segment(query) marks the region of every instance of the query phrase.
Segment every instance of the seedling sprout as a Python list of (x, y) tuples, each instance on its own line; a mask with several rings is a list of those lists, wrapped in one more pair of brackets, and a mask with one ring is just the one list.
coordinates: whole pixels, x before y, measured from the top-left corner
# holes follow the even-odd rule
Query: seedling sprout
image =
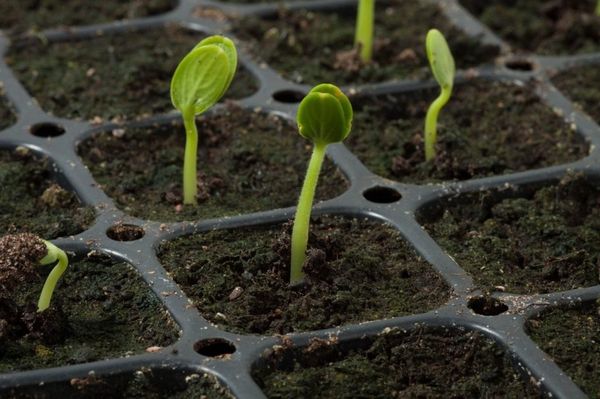
[(64, 273), (68, 265), (68, 258), (64, 251), (54, 245), (51, 242), (43, 240), (48, 250), (47, 255), (41, 259), (39, 263), (42, 265), (48, 265), (56, 262), (55, 266), (50, 273), (47, 278), (42, 289), (38, 303), (38, 312), (41, 312), (45, 310), (49, 307), (51, 299), (57, 283), (60, 278)]
[(432, 72), (441, 89), (441, 93), (432, 103), (427, 111), (425, 123), (425, 157), (426, 161), (432, 160), (435, 156), (436, 152), (435, 148), (437, 139), (437, 122), (440, 110), (448, 101), (452, 93), (455, 70), (455, 65), (454, 60), (446, 40), (440, 31), (436, 29), (430, 29), (426, 38), (426, 51), (430, 64)]
[(196, 204), (197, 184), (197, 170), (196, 162), (197, 158), (198, 136), (195, 117), (202, 114), (220, 100), (230, 85), (237, 67), (237, 53), (234, 43), (229, 39), (222, 36), (214, 35), (201, 41), (183, 58), (176, 69), (171, 82), (171, 99), (174, 107), (181, 112), (186, 133), (186, 140), (183, 171), (183, 204)]
[(353, 114), (351, 103), (339, 88), (331, 84), (321, 84), (314, 87), (305, 97), (300, 104), (297, 113), (297, 122), (300, 135), (314, 143), (313, 150), (299, 199), (294, 221), (291, 240), (291, 261), (290, 284), (295, 284), (302, 280), (304, 274), (301, 268), (305, 262), (311, 211), (318, 179), (325, 154), (327, 145), (343, 141), (350, 132)]
[(357, 14), (355, 37), (355, 46), (359, 48), (360, 53), (360, 57), (363, 62), (367, 62), (371, 61), (372, 57), (374, 15), (374, 8), (375, 0), (359, 0)]

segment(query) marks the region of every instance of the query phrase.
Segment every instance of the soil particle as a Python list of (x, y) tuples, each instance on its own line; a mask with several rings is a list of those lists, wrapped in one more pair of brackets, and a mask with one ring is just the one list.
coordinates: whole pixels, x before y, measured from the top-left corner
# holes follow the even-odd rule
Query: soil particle
[(352, 133), (346, 141), (346, 145), (373, 172), (387, 178), (413, 183), (436, 182), (446, 180), (462, 180), (527, 170), (578, 160), (588, 154), (589, 144), (582, 139), (558, 116), (535, 95), (533, 85), (517, 86), (512, 84), (479, 80), (472, 80), (454, 88), (453, 95), (446, 107), (441, 111), (438, 123), (437, 157), (431, 162), (424, 162), (423, 132), (425, 116), (429, 105), (439, 94), (437, 89), (376, 97), (357, 98), (352, 100), (355, 111)]
[(0, 81), (0, 130), (4, 129), (10, 126), (16, 122), (16, 117), (14, 111), (12, 107), (4, 97), (3, 98), (4, 92)]
[[(125, 130), (123, 135), (116, 137), (108, 132), (96, 136), (80, 144), (79, 153), (95, 178), (121, 209), (135, 216), (154, 220), (169, 221), (196, 220), (200, 218), (227, 216), (296, 205), (312, 147), (309, 142), (298, 135), (297, 128), (281, 117), (242, 109), (231, 104), (221, 111), (203, 116), (198, 120), (199, 140), (198, 164), (199, 206), (182, 206), (181, 201), (181, 181), (185, 139), (183, 128), (178, 125)], [(324, 165), (316, 195), (319, 200), (332, 198), (344, 192), (347, 184), (340, 172), (327, 160)]]
[(470, 38), (448, 22), (437, 7), (414, 1), (397, 1), (377, 3), (373, 61), (361, 66), (352, 50), (354, 41), (355, 11), (352, 7), (337, 9), (335, 13), (280, 9), (278, 15), (266, 18), (248, 17), (233, 23), (233, 32), (241, 39), (246, 41), (250, 52), (260, 58), (287, 78), (298, 83), (314, 84), (331, 81), (340, 84), (358, 84), (395, 79), (411, 78), (424, 75), (428, 64), (425, 52), (425, 36), (429, 27), (435, 26), (445, 34), (452, 49), (458, 68), (462, 69), (492, 61), (498, 52), (498, 48), (482, 46), (475, 38)]
[(114, 0), (92, 1), (70, 0), (20, 0), (16, 1), (8, 0), (0, 2), (0, 28), (6, 31), (10, 35), (15, 35), (26, 32), (32, 34), (44, 29), (80, 25), (93, 24), (115, 20), (139, 18), (166, 12), (173, 8), (177, 1), (172, 0), (134, 0), (128, 1)]
[(474, 0), (460, 0), (461, 4), (478, 17), (496, 33), (518, 49), (545, 55), (554, 54), (568, 54), (594, 52), (600, 50), (600, 18), (594, 12), (596, 4), (596, 0), (509, 0), (490, 0), (486, 1)]
[[(53, 42), (33, 40), (18, 42), (9, 49), (6, 59), (18, 78), (45, 111), (61, 117), (87, 120), (97, 123), (108, 121), (120, 122), (126, 119), (136, 119), (173, 111), (169, 93), (171, 77), (180, 60), (206, 35), (202, 33), (184, 30), (173, 26), (162, 28), (129, 32), (122, 34), (106, 34), (86, 39), (72, 40), (64, 42)], [(255, 80), (244, 68), (240, 66), (225, 98), (243, 98), (253, 93), (257, 87)]]
[[(428, 311), (441, 305), (449, 297), (449, 288), (427, 263), (415, 254), (395, 229), (377, 222), (336, 217), (318, 219), (312, 223), (306, 267), (308, 275), (303, 285), (289, 287), (289, 244), (290, 225), (209, 232), (204, 234), (182, 237), (162, 244), (158, 251), (161, 262), (194, 303), (204, 317), (227, 330), (240, 333), (275, 334), (313, 330)], [(240, 295), (232, 302), (229, 297), (233, 290), (243, 288)]]
[(532, 339), (573, 379), (590, 398), (600, 398), (600, 370), (597, 365), (600, 364), (600, 301), (589, 302), (582, 305), (568, 308), (553, 308), (528, 321), (527, 326)]
[(20, 284), (34, 280), (38, 276), (39, 262), (48, 252), (46, 245), (40, 238), (33, 234), (27, 233), (21, 233), (23, 234), (7, 235), (0, 237), (0, 296), (4, 296), (8, 292), (14, 289)]
[(254, 377), (269, 398), (382, 398), (444, 398), (539, 397), (540, 393), (536, 387), (526, 382), (512, 366), (512, 361), (502, 348), (481, 333), (456, 329), (447, 330), (420, 327), (408, 332), (395, 331), (349, 343), (312, 342), (308, 347), (275, 352), (271, 357), (267, 354), (265, 367), (255, 369)]
[(421, 213), (422, 222), (433, 237), (474, 279), (477, 286), (486, 291), (493, 291), (500, 287), (507, 292), (521, 294), (545, 293), (593, 286), (600, 283), (600, 254), (597, 243), (600, 238), (599, 212), (600, 208), (600, 192), (594, 183), (579, 175), (567, 175), (559, 183), (546, 186), (537, 190), (531, 189), (519, 195), (506, 191), (500, 193), (488, 191), (451, 198)]
[(15, 151), (0, 150), (0, 186), (5, 188), (0, 191), (0, 234), (27, 232), (34, 233), (46, 239), (50, 239), (77, 234), (86, 229), (94, 221), (94, 210), (90, 207), (84, 207), (78, 200), (75, 194), (59, 188), (53, 180), (51, 169), (51, 163), (48, 159), (35, 157), (30, 150), (22, 148)]

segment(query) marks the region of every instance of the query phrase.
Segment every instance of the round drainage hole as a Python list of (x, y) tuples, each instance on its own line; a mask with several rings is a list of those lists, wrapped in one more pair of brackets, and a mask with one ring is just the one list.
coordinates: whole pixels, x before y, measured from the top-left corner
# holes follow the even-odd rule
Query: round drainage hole
[(401, 200), (401, 195), (399, 192), (392, 188), (380, 186), (376, 186), (368, 189), (363, 192), (364, 198), (371, 202), (380, 203), (392, 203)]
[(305, 94), (302, 92), (294, 90), (282, 90), (276, 92), (272, 94), (273, 99), (279, 102), (286, 103), (299, 103), (304, 98)]
[(47, 138), (52, 137), (56, 137), (61, 135), (65, 133), (65, 129), (57, 124), (44, 122), (45, 123), (41, 123), (35, 124), (30, 127), (30, 133), (35, 136)]
[(467, 306), (477, 314), (488, 316), (493, 316), (498, 315), (507, 311), (508, 310), (508, 306), (497, 299), (492, 297), (486, 296), (481, 296), (475, 297), (469, 299)]
[(117, 241), (134, 241), (142, 238), (145, 233), (144, 229), (138, 226), (129, 224), (116, 224), (108, 229), (106, 235), (111, 239)]
[(198, 353), (205, 356), (209, 357), (218, 358), (234, 353), (236, 351), (236, 347), (230, 342), (224, 339), (218, 338), (211, 338), (198, 341), (194, 345), (194, 350)]
[(529, 72), (534, 70), (534, 64), (530, 60), (522, 59), (512, 59), (514, 60), (509, 60), (505, 62), (505, 66), (509, 69), (517, 71)]

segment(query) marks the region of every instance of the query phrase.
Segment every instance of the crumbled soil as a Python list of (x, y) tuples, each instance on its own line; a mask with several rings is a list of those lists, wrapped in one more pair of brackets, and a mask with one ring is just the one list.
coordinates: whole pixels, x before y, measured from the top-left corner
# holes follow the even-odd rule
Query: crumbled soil
[[(53, 296), (51, 307), (61, 317), (62, 323), (53, 323), (45, 328), (43, 320), (25, 317), (21, 320), (32, 325), (22, 329), (30, 334), (12, 330), (13, 338), (4, 342), (0, 355), (0, 372), (34, 369), (87, 362), (142, 352), (148, 347), (169, 345), (178, 337), (178, 329), (147, 286), (128, 264), (114, 261), (105, 256), (89, 254), (85, 259), (72, 262), (62, 278)], [(39, 316), (34, 311), (44, 279), (40, 277), (37, 282), (23, 285), (4, 301), (11, 300), (19, 307), (30, 309), (27, 313)], [(41, 336), (30, 332), (44, 332), (46, 328), (52, 328), (52, 334)]]
[(408, 332), (393, 331), (374, 338), (366, 338), (354, 343), (345, 344), (315, 339), (305, 348), (287, 348), (267, 353), (267, 367), (255, 369), (253, 376), (269, 398), (378, 398), (495, 398), (506, 397), (533, 398), (541, 396), (539, 390), (533, 385), (524, 381), (512, 365), (511, 359), (499, 345), (479, 332), (456, 329), (437, 329), (420, 327)]
[(476, 39), (470, 38), (448, 22), (437, 7), (414, 1), (398, 1), (378, 4), (375, 18), (374, 61), (362, 66), (353, 50), (356, 13), (352, 7), (337, 9), (335, 13), (316, 12), (304, 10), (294, 11), (281, 9), (277, 16), (269, 18), (248, 17), (233, 23), (233, 30), (236, 36), (246, 41), (249, 51), (291, 80), (300, 83), (310, 83), (333, 82), (337, 84), (358, 84), (388, 80), (429, 76), (427, 59), (425, 53), (425, 37), (428, 29), (435, 27), (441, 30), (447, 37), (459, 70), (492, 61), (498, 52), (498, 48), (480, 45)]
[(0, 192), (0, 235), (9, 233), (30, 232), (38, 235), (45, 239), (50, 239), (77, 234), (89, 227), (94, 220), (94, 210), (90, 207), (84, 207), (78, 200), (75, 194), (60, 187), (52, 180), (51, 165), (50, 160), (37, 158), (28, 150), (21, 148), (14, 151), (0, 150), (0, 187), (4, 187)]
[(413, 183), (437, 182), (447, 180), (463, 180), (537, 168), (578, 160), (588, 154), (589, 146), (558, 116), (535, 95), (531, 86), (518, 86), (510, 84), (475, 79), (455, 87), (451, 99), (441, 111), (438, 121), (438, 133), (437, 154), (433, 161), (425, 162), (423, 136), (425, 117), (428, 107), (439, 94), (439, 89), (356, 99), (352, 100), (355, 111), (353, 130), (345, 143), (371, 171), (387, 178)]
[(290, 238), (291, 223), (277, 226), (218, 231), (183, 237), (162, 244), (159, 250), (159, 257), (163, 265), (191, 299), (203, 316), (220, 327), (237, 333), (276, 334), (313, 330), (428, 311), (445, 303), (449, 296), (449, 288), (427, 263), (418, 256), (395, 229), (379, 222), (338, 217), (326, 217), (312, 221), (306, 262), (303, 268), (307, 275), (304, 285), (289, 287)]
[(596, 0), (509, 0), (489, 0), (485, 1), (475, 0), (460, 0), (460, 3), (487, 25), (496, 33), (517, 49), (545, 55), (552, 54), (568, 54), (594, 52), (600, 50), (600, 18), (594, 13)]
[(0, 295), (3, 295), (23, 283), (33, 280), (37, 274), (39, 263), (47, 254), (48, 250), (45, 243), (36, 235), (29, 233), (24, 233), (20, 234), (10, 234), (0, 237)]
[(4, 129), (10, 126), (16, 122), (16, 116), (12, 107), (7, 100), (3, 96), (4, 92), (0, 84), (0, 130)]
[[(173, 27), (167, 27), (120, 34), (102, 35), (86, 40), (50, 43), (43, 40), (32, 40), (19, 43), (10, 49), (6, 59), (18, 78), (46, 111), (60, 117), (89, 120), (93, 122), (139, 118), (173, 111), (169, 92), (171, 78), (180, 60), (206, 35)], [(226, 97), (237, 99), (249, 96), (257, 89), (257, 83), (247, 70), (238, 66), (238, 70)]]
[(560, 183), (547, 186), (530, 193), (515, 196), (514, 192), (505, 191), (501, 194), (489, 191), (465, 195), (445, 201), (421, 211), (423, 221), (426, 228), (434, 238), (473, 278), (478, 287), (487, 291), (498, 290), (521, 294), (546, 293), (596, 285), (600, 283), (600, 251), (597, 244), (600, 237), (600, 190), (581, 176), (568, 174)]
[(177, 2), (173, 0), (133, 0), (127, 1), (117, 0), (95, 1), (67, 0), (26, 0), (12, 1), (0, 1), (0, 28), (12, 35), (23, 33), (34, 33), (44, 29), (71, 26), (93, 24), (125, 19), (139, 18), (166, 12), (172, 9)]
[(600, 398), (600, 370), (597, 366), (600, 362), (600, 301), (586, 303), (578, 307), (566, 308), (553, 308), (537, 317), (528, 321), (527, 325), (530, 336), (573, 380), (591, 398)]
[[(167, 125), (160, 127), (128, 129), (118, 134), (104, 133), (82, 143), (78, 150), (89, 169), (102, 187), (124, 211), (138, 217), (164, 221), (179, 221), (246, 213), (296, 205), (313, 145), (297, 133), (297, 128), (281, 117), (243, 109), (231, 104), (222, 111), (199, 118), (198, 185), (198, 206), (182, 205), (181, 187), (185, 134), (181, 125)], [(323, 167), (316, 197), (321, 200), (332, 198), (344, 192), (347, 184), (341, 173), (327, 160)]]
[(594, 85), (590, 85), (590, 82), (595, 82), (600, 80), (600, 71), (597, 65), (589, 65), (570, 69), (559, 74), (552, 78), (552, 83), (563, 93), (568, 97), (581, 109), (588, 114), (598, 122), (600, 122), (600, 91)]
[(99, 377), (94, 375), (81, 379), (73, 379), (64, 382), (44, 384), (43, 389), (33, 386), (15, 389), (6, 393), (6, 399), (50, 399), (58, 397), (66, 399), (95, 399), (101, 397), (108, 397), (118, 399), (186, 399), (190, 398), (209, 399), (232, 399), (233, 397), (226, 388), (220, 385), (216, 378), (208, 374), (203, 374), (165, 369), (144, 369), (131, 373), (124, 373), (107, 377)]

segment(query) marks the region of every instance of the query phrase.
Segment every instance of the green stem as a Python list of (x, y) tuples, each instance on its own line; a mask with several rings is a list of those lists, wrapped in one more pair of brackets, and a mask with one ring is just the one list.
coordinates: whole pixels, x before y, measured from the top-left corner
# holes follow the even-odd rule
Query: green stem
[(197, 203), (196, 197), (197, 193), (197, 160), (198, 134), (195, 119), (195, 112), (193, 106), (183, 110), (182, 114), (186, 135), (186, 140), (183, 171), (183, 203), (194, 205)]
[(436, 99), (430, 106), (427, 112), (425, 122), (425, 157), (426, 161), (430, 161), (435, 157), (436, 153), (435, 147), (437, 139), (437, 122), (440, 110), (447, 103), (451, 96), (452, 88), (442, 88), (440, 95)]
[(596, 6), (595, 11), (596, 15), (600, 16), (600, 0), (598, 0)]
[(327, 144), (315, 144), (308, 167), (306, 175), (300, 196), (295, 216), (291, 240), (291, 261), (290, 284), (294, 284), (302, 280), (304, 274), (302, 269), (305, 259), (308, 240), (308, 235), (311, 211), (318, 179), (325, 154)]
[(355, 46), (360, 46), (360, 57), (365, 62), (371, 61), (372, 55), (374, 12), (374, 8), (375, 0), (359, 0), (355, 35)]
[(64, 251), (47, 241), (44, 241), (48, 250), (47, 254), (40, 262), (41, 265), (49, 264), (58, 261), (57, 265), (53, 269), (48, 276), (42, 289), (38, 302), (38, 312), (41, 312), (45, 310), (49, 307), (52, 296), (58, 281), (65, 271), (68, 265), (68, 258)]

